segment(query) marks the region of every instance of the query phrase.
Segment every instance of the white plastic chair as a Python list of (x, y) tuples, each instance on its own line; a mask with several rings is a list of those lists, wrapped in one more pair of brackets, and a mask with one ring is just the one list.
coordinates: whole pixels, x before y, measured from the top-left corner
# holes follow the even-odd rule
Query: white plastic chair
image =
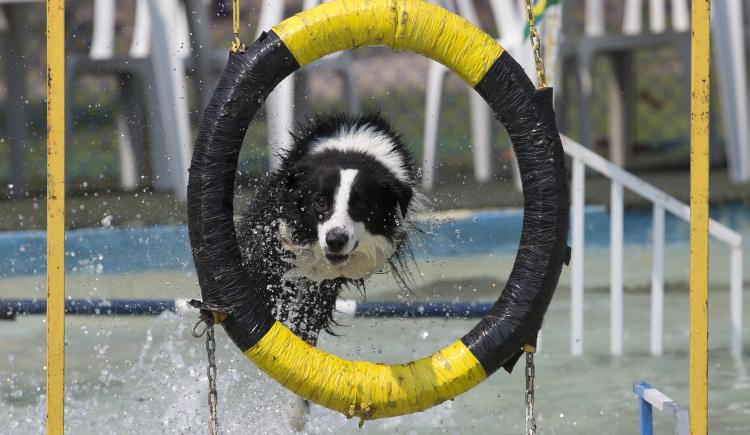
[[(643, 0), (626, 0), (623, 10), (622, 31), (623, 35), (638, 35), (643, 33)], [(584, 30), (587, 36), (601, 36), (605, 34), (604, 7), (602, 0), (585, 0), (585, 17)], [(648, 0), (649, 30), (653, 33), (664, 33), (667, 29), (666, 6), (666, 0)], [(688, 13), (687, 2), (683, 0), (671, 0), (672, 6), (672, 29), (678, 32), (684, 32), (690, 28), (690, 17)]]
[[(159, 128), (150, 127), (153, 136), (158, 136), (152, 142), (152, 158), (156, 187), (162, 189), (173, 189), (179, 198), (185, 199), (191, 151), (184, 62), (190, 55), (190, 41), (186, 9), (183, 2), (175, 0), (137, 0), (135, 4), (134, 30), (127, 58), (114, 54), (116, 0), (94, 0), (94, 16), (91, 48), (88, 54), (89, 60), (81, 63), (80, 68), (72, 68), (71, 81), (78, 72), (90, 70), (98, 63), (103, 66), (111, 62), (107, 69), (114, 71), (132, 70), (141, 75), (141, 80), (153, 81)], [(121, 186), (125, 188), (137, 188), (144, 158), (131, 139), (132, 134), (125, 134), (128, 124), (127, 118), (136, 115), (131, 108), (129, 113), (119, 112), (117, 122), (119, 129), (123, 130), (119, 136)], [(145, 96), (123, 95), (125, 99), (152, 99)], [(131, 88), (122, 94), (132, 92)]]
[(600, 55), (610, 56), (613, 62), (615, 77), (608, 90), (609, 98), (609, 140), (610, 146), (609, 157), (615, 164), (624, 165), (626, 161), (627, 145), (630, 141), (633, 104), (633, 78), (628, 69), (632, 59), (632, 53), (635, 48), (667, 44), (676, 44), (686, 60), (688, 56), (688, 41), (684, 34), (689, 28), (690, 24), (687, 0), (671, 0), (671, 29), (667, 28), (666, 0), (648, 0), (648, 10), (649, 30), (644, 32), (642, 20), (644, 4), (642, 0), (626, 0), (623, 6), (622, 26), (620, 32), (606, 33), (604, 0), (586, 0), (584, 4), (584, 37), (573, 50), (576, 57), (578, 80), (580, 84), (580, 118), (581, 142), (588, 147), (592, 145), (592, 123), (590, 114), (593, 88), (592, 72), (594, 59)]
[[(622, 33), (626, 35), (636, 35), (642, 33), (642, 0), (627, 0), (625, 4), (622, 28)], [(649, 0), (649, 17), (650, 31), (656, 34), (663, 33), (667, 30), (666, 19), (666, 0)], [(688, 5), (686, 0), (671, 0), (671, 13), (672, 29), (677, 32), (683, 32), (689, 30), (690, 26), (690, 22)], [(603, 33), (603, 11), (600, 5), (594, 5), (597, 1), (593, 0), (592, 6), (596, 9), (596, 15), (592, 16), (592, 20), (596, 20), (596, 28)]]
[[(586, 36), (601, 36), (605, 34), (604, 0), (585, 0), (585, 21), (584, 28)], [(624, 35), (638, 35), (643, 33), (642, 26), (643, 6), (642, 0), (626, 0), (624, 4), (622, 31)], [(648, 0), (648, 11), (650, 32), (657, 34), (663, 33), (667, 30), (666, 19), (666, 0)], [(671, 0), (671, 7), (672, 29), (677, 32), (689, 31), (690, 24), (688, 4), (686, 0)]]
[[(440, 109), (444, 78), (449, 69), (436, 62), (432, 62), (428, 71), (426, 93), (423, 156), (423, 169), (422, 184), (424, 190), (429, 191), (434, 187), (436, 165), (437, 139), (440, 116)], [(524, 43), (524, 29), (526, 25), (522, 0), (492, 0), (491, 4), (499, 36), (499, 42), (524, 68), (528, 72), (533, 70), (533, 65), (530, 61), (531, 52)], [(473, 89), (469, 88), (472, 147), (475, 180), (479, 182), (488, 182), (492, 177), (495, 160), (492, 155), (492, 117), (490, 108), (486, 103)], [(443, 0), (436, 2), (449, 10), (456, 12), (467, 20), (479, 25), (476, 10), (471, 0)], [(531, 80), (536, 80), (536, 74), (530, 74)], [(514, 165), (514, 171), (517, 175), (517, 169)], [(518, 177), (514, 176), (518, 185)]]

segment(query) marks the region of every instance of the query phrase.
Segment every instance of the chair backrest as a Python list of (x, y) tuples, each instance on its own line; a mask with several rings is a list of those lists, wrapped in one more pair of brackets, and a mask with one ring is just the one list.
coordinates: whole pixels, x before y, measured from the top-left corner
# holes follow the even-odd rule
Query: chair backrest
[[(128, 53), (131, 58), (145, 58), (149, 56), (151, 51), (151, 19), (148, 2), (155, 1), (170, 2), (170, 7), (174, 9), (171, 34), (178, 38), (178, 42), (175, 46), (181, 59), (187, 58), (190, 54), (190, 34), (187, 13), (184, 2), (175, 0), (136, 0), (135, 5), (133, 33)], [(96, 60), (111, 59), (114, 55), (116, 20), (116, 0), (94, 0), (94, 12), (92, 41), (89, 53), (90, 58)]]
[[(585, 23), (584, 27), (586, 36), (593, 37), (602, 36), (606, 33), (604, 13), (604, 0), (585, 0)], [(623, 7), (622, 33), (626, 35), (637, 35), (643, 33), (643, 0), (625, 0)], [(666, 9), (666, 0), (648, 0), (649, 29), (651, 33), (663, 33), (667, 30)], [(670, 0), (671, 6), (671, 29), (678, 32), (688, 31), (690, 25), (689, 12), (687, 0)]]

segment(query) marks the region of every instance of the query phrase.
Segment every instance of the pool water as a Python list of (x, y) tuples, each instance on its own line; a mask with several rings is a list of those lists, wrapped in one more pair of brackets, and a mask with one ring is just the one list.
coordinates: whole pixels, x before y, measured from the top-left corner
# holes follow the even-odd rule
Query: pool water
[[(67, 317), (66, 428), (72, 434), (124, 433), (207, 433), (206, 368), (204, 342), (189, 335), (196, 316), (170, 313), (155, 318), (131, 317)], [(688, 400), (688, 302), (685, 287), (677, 285), (665, 295), (665, 356), (653, 357), (648, 354), (648, 294), (639, 283), (631, 285), (625, 295), (625, 357), (611, 357), (608, 353), (608, 292), (594, 285), (586, 290), (585, 356), (569, 356), (569, 291), (566, 272), (546, 319), (537, 364), (537, 405), (539, 434), (615, 434), (638, 433), (638, 405), (631, 392), (633, 380), (647, 380), (683, 405)], [(520, 362), (511, 376), (501, 370), (469, 392), (423, 413), (365, 423), (360, 431), (358, 422), (314, 405), (305, 430), (309, 433), (521, 433), (524, 425), (523, 368)], [(0, 367), (0, 433), (43, 433), (44, 421), (44, 317), (30, 316), (2, 324), (3, 350)], [(343, 357), (395, 363), (422, 357), (456, 340), (472, 327), (477, 320), (445, 319), (341, 319), (340, 337), (324, 336), (319, 346)], [(289, 394), (251, 365), (221, 330), (218, 334), (219, 414), (224, 433), (289, 433), (285, 421)], [(393, 281), (383, 276), (368, 288), (368, 300), (423, 299), (452, 301), (494, 300), (504, 281), (513, 258), (512, 254), (435, 260), (421, 264), (414, 296), (393, 292)], [(750, 374), (745, 364), (729, 356), (728, 289), (720, 281), (711, 288), (710, 395), (710, 428), (712, 434), (746, 433), (750, 425)], [(188, 272), (156, 272), (112, 275), (70, 274), (67, 293), (73, 297), (197, 297), (195, 276)], [(0, 281), (0, 293), (10, 297), (43, 295), (39, 276)], [(608, 262), (606, 251), (590, 250), (587, 255), (587, 276), (593, 284), (605, 274), (595, 261)], [(684, 247), (676, 247), (668, 256), (674, 268), (686, 273)], [(639, 271), (637, 262), (649, 262), (626, 249), (626, 271)], [(656, 413), (656, 431), (671, 434), (671, 418)], [(745, 298), (745, 309), (750, 309), (750, 298)], [(745, 327), (746, 349), (750, 330)]]

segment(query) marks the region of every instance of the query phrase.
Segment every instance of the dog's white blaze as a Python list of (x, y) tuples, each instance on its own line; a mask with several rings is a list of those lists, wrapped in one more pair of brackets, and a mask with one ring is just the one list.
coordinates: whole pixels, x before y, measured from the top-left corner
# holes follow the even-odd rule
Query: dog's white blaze
[(360, 152), (370, 155), (383, 165), (400, 181), (404, 183), (409, 183), (409, 176), (408, 171), (403, 164), (403, 158), (394, 149), (394, 144), (390, 137), (370, 126), (343, 128), (338, 131), (335, 136), (316, 141), (312, 146), (311, 154), (316, 154), (327, 150), (350, 151)]
[(349, 254), (354, 248), (359, 238), (365, 229), (363, 222), (355, 222), (351, 217), (349, 213), (349, 202), (353, 185), (357, 176), (358, 170), (354, 169), (342, 169), (340, 172), (340, 178), (339, 185), (335, 193), (334, 198), (333, 212), (329, 219), (323, 222), (318, 225), (318, 239), (321, 247), (324, 251), (326, 247), (326, 234), (331, 230), (335, 228), (341, 228), (348, 234), (348, 241), (344, 248), (339, 252), (342, 254)]

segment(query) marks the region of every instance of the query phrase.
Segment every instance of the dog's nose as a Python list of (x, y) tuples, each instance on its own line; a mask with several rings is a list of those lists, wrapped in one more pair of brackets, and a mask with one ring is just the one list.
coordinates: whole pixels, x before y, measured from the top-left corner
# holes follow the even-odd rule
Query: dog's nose
[(342, 228), (334, 228), (327, 232), (326, 237), (326, 245), (330, 251), (335, 253), (341, 251), (349, 241), (349, 237), (346, 231)]

